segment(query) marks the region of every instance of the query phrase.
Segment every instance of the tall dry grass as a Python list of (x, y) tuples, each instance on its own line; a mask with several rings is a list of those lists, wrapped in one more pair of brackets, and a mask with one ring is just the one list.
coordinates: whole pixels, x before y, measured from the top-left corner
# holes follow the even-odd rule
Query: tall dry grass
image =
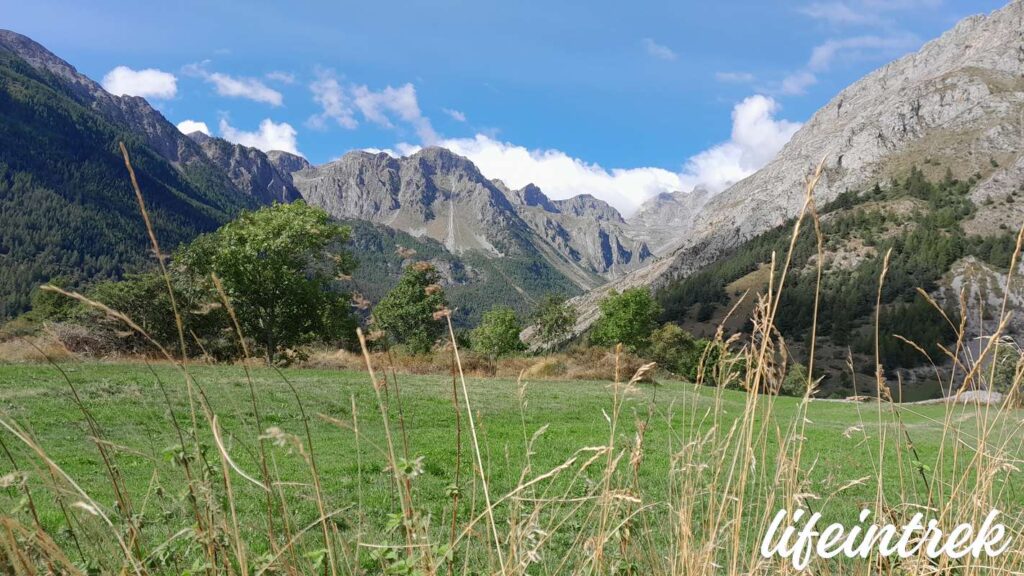
[[(381, 437), (367, 437), (353, 397), (351, 415), (314, 414), (375, 451), (397, 495), (394, 539), (383, 540), (363, 527), (368, 512), (360, 489), (354, 502), (335, 502), (326, 497), (313, 440), (300, 394), (293, 394), (305, 426), (299, 435), (261, 424), (260, 394), (246, 368), (247, 392), (257, 426), (251, 430), (232, 430), (234, 443), (248, 436), (258, 471), (245, 470), (234, 458), (218, 417), (189, 368), (183, 327), (179, 320), (179, 355), (161, 346), (129, 318), (80, 294), (53, 289), (102, 311), (150, 341), (165, 361), (175, 365), (180, 382), (164, 382), (154, 372), (180, 443), (174, 456), (181, 468), (190, 517), (172, 525), (143, 523), (139, 513), (153, 496), (152, 484), (144, 493), (132, 493), (118, 471), (113, 447), (85, 405), (77, 403), (89, 426), (89, 439), (103, 455), (104, 473), (117, 498), (114, 505), (94, 499), (27, 431), (6, 414), (0, 416), (0, 445), (10, 467), (2, 481), (7, 489), (23, 491), (30, 513), (22, 516), (0, 512), (0, 571), (9, 574), (267, 574), (498, 574), (504, 576), (535, 574), (782, 574), (794, 572), (785, 561), (761, 558), (757, 544), (778, 509), (826, 509), (844, 488), (818, 495), (808, 480), (817, 458), (807, 450), (808, 410), (817, 386), (812, 363), (796, 418), (779, 416), (776, 396), (761, 393), (778, 385), (787, 372), (786, 344), (774, 327), (779, 298), (785, 289), (790, 253), (773, 259), (770, 289), (755, 302), (752, 337), (729, 362), (703, 366), (694, 388), (717, 382), (710, 401), (696, 392), (670, 407), (637, 404), (638, 383), (654, 366), (626, 366), (620, 349), (614, 353), (606, 417), (592, 423), (607, 430), (607, 443), (577, 447), (553, 467), (537, 468), (531, 457), (544, 430), (522, 429), (523, 454), (519, 479), (511, 490), (495, 493), (481, 446), (475, 392), (469, 385), (448, 314), (439, 314), (449, 327), (452, 404), (456, 425), (452, 452), (471, 456), (472, 470), (451, 469), (450, 516), (432, 518), (413, 488), (423, 464), (411, 456), (397, 375), (383, 356), (368, 353), (361, 333), (362, 360), (384, 427)], [(891, 384), (879, 365), (876, 402), (852, 405), (862, 424), (847, 431), (871, 449), (874, 474), (848, 484), (876, 486), (873, 501), (864, 503), (877, 518), (898, 523), (921, 509), (947, 528), (965, 521), (978, 525), (993, 506), (1006, 510), (1015, 500), (1011, 475), (1021, 461), (1020, 425), (1004, 406), (974, 405), (974, 417), (964, 426), (948, 408), (936, 462), (922, 463), (910, 431), (891, 399)], [(923, 556), (902, 560), (873, 556), (853, 562), (814, 561), (812, 574), (983, 574), (1024, 572), (1024, 558), (1017, 547), (997, 558), (929, 559)], [(654, 417), (673, 423), (668, 450), (671, 456), (666, 495), (646, 493), (638, 475), (651, 448), (645, 435)], [(955, 367), (949, 385), (964, 380), (966, 389), (986, 387), (996, 374), (983, 368), (1000, 349), (990, 343), (970, 365), (963, 363), (964, 325), (956, 326), (961, 336), (947, 354)], [(308, 484), (294, 485), (280, 479), (278, 457), (268, 446), (288, 447), (308, 470)], [(802, 226), (812, 226), (822, 244), (813, 192), (821, 166), (807, 184), (804, 204), (793, 232), (790, 252)], [(44, 492), (58, 505), (67, 534), (51, 534), (37, 514), (36, 499)], [(261, 493), (262, 524), (242, 526), (238, 512), (240, 488)], [(740, 413), (725, 410), (725, 387), (737, 385), (746, 393)], [(187, 395), (188, 414), (177, 416), (167, 388), (176, 386)], [(134, 176), (132, 180), (155, 254), (161, 254)], [(1024, 527), (1020, 513), (1004, 516), (1012, 535), (1019, 537)], [(518, 397), (525, 416), (529, 369), (519, 379)], [(996, 342), (1011, 310), (1004, 301), (1000, 325), (990, 342)], [(16, 461), (10, 449), (16, 443), (33, 457)], [(294, 511), (313, 500), (316, 514), (300, 517)], [(735, 343), (720, 329), (714, 340), (722, 345)], [(342, 532), (336, 520), (343, 516), (356, 519)], [(1017, 367), (1014, 389), (1024, 380), (1024, 369)], [(203, 446), (206, 437), (215, 439), (215, 451)], [(1023, 230), (1011, 270), (1016, 270)], [(357, 467), (366, 465), (357, 449)], [(265, 543), (266, 554), (252, 553)]]

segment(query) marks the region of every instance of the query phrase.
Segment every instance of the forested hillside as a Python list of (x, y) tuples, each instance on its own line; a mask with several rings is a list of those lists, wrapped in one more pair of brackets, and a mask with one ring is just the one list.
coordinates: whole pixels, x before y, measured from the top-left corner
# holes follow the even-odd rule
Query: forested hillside
[(129, 150), (159, 239), (168, 248), (220, 225), (241, 209), (254, 206), (252, 199), (215, 185), (216, 177), (193, 168), (187, 176), (146, 146), (139, 137), (78, 102), (57, 77), (33, 67), (15, 55), (0, 48), (0, 262), (5, 273), (0, 274), (0, 319), (26, 310), (33, 287), (54, 277), (64, 277), (73, 284), (84, 279), (115, 278), (152, 262), (144, 227), (117, 144), (124, 140)]
[(542, 294), (551, 293), (573, 296), (581, 292), (577, 286), (560, 274), (553, 274), (550, 267), (540, 266), (526, 258), (510, 257), (495, 259), (471, 253), (456, 257), (446, 250), (442, 244), (429, 238), (418, 238), (385, 226), (358, 220), (347, 220), (343, 222), (352, 228), (352, 239), (348, 247), (359, 263), (352, 280), (354, 290), (375, 304), (398, 282), (404, 267), (415, 261), (431, 262), (440, 273), (446, 294), (454, 307), (453, 318), (457, 324), (465, 326), (475, 325), (484, 313), (499, 304), (512, 307), (523, 317), (527, 316)]
[[(824, 261), (818, 320), (818, 336), (824, 343), (842, 351), (848, 347), (868, 361), (874, 356), (874, 311), (885, 254), (891, 250), (889, 266), (881, 293), (881, 357), (886, 368), (913, 368), (929, 362), (917, 349), (897, 338), (897, 334), (920, 345), (929, 356), (941, 362), (944, 355), (939, 348), (955, 338), (947, 321), (918, 292), (918, 288), (934, 294), (956, 262), (971, 255), (997, 270), (1007, 270), (1016, 238), (1011, 230), (995, 230), (985, 236), (967, 236), (960, 225), (977, 210), (967, 194), (977, 179), (960, 181), (948, 176), (938, 182), (929, 182), (916, 167), (905, 178), (862, 192), (848, 191), (821, 209), (821, 229), (824, 239)], [(768, 286), (768, 269), (774, 252), (781, 267), (792, 239), (793, 220), (745, 243), (717, 261), (681, 281), (675, 282), (658, 293), (666, 321), (677, 322), (699, 333), (711, 331), (748, 288), (747, 304)], [(779, 305), (777, 327), (789, 341), (799, 343), (808, 339), (813, 322), (817, 252), (814, 226), (808, 220), (801, 230)], [(955, 323), (958, 312), (952, 305), (947, 312)], [(742, 305), (735, 322), (746, 320)]]

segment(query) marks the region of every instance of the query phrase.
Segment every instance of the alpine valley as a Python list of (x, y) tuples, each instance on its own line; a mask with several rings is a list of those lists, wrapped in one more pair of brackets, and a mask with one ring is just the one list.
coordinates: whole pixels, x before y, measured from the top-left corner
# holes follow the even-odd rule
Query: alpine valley
[[(0, 320), (26, 311), (34, 286), (58, 278), (76, 287), (151, 267), (146, 231), (117, 144), (126, 142), (159, 240), (168, 249), (220, 226), (246, 209), (301, 200), (352, 226), (351, 248), (361, 265), (353, 283), (372, 303), (382, 298), (411, 260), (428, 260), (439, 271), (459, 324), (470, 327), (497, 301), (525, 316), (546, 293), (569, 295), (580, 315), (571, 336), (584, 335), (598, 317), (598, 303), (612, 291), (644, 286), (658, 297), (665, 321), (676, 322), (696, 334), (709, 336), (721, 324), (741, 334), (758, 296), (780, 279), (771, 267), (787, 254), (795, 219), (805, 205), (805, 181), (821, 161), (823, 169), (814, 195), (826, 241), (819, 257), (810, 225), (797, 238), (787, 298), (779, 327), (799, 358), (816, 320), (805, 312), (813, 309), (815, 271), (820, 258), (831, 279), (823, 285), (818, 325), (824, 366), (830, 370), (824, 389), (849, 390), (859, 376), (841, 377), (849, 359), (859, 373), (874, 374), (873, 349), (867, 344), (884, 255), (893, 248), (882, 318), (895, 332), (909, 327), (927, 340), (925, 348), (935, 354), (949, 336), (942, 326), (922, 321), (920, 289), (943, 306), (954, 308), (961, 294), (990, 308), (1001, 304), (1017, 230), (1024, 219), (1024, 2), (1018, 0), (991, 14), (970, 17), (916, 52), (880, 68), (840, 92), (804, 124), (771, 163), (717, 194), (700, 187), (654, 196), (628, 218), (582, 189), (576, 197), (554, 201), (535, 185), (515, 189), (481, 172), (471, 161), (443, 148), (429, 147), (404, 157), (357, 150), (319, 166), (284, 151), (265, 152), (201, 133), (183, 134), (143, 98), (113, 95), (41, 45), (13, 31), (0, 32)], [(926, 367), (897, 341), (883, 349), (887, 362), (912, 382)], [(989, 315), (967, 321), (973, 337), (992, 331)], [(1024, 318), (1017, 317), (1009, 334), (1024, 334)], [(1012, 305), (1024, 305), (1024, 289), (1009, 295)]]

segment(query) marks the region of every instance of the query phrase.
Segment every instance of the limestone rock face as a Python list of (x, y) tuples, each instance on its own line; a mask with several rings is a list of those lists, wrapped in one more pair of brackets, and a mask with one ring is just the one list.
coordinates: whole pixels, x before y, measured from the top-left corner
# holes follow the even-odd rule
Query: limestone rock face
[[(824, 158), (823, 176), (814, 193), (821, 204), (848, 189), (859, 190), (908, 171), (912, 165), (944, 171), (949, 167), (959, 178), (978, 173), (988, 181), (979, 194), (1005, 196), (1021, 184), (1015, 173), (1024, 148), (1024, 0), (1015, 0), (992, 14), (969, 17), (916, 52), (878, 69), (842, 91), (807, 121), (773, 160), (761, 170), (708, 200), (692, 218), (681, 218), (676, 245), (656, 261), (574, 301), (581, 313), (577, 331), (583, 331), (596, 317), (596, 305), (608, 290), (644, 286), (655, 289), (714, 260), (718, 255), (796, 215), (804, 203), (806, 178)], [(650, 238), (657, 251), (660, 243)]]
[(636, 238), (642, 239), (650, 245), (654, 254), (664, 254), (685, 240), (684, 233), (694, 226), (694, 218), (711, 196), (710, 191), (700, 186), (689, 192), (662, 193), (646, 201), (633, 216), (628, 219), (628, 223)]
[[(291, 172), (309, 165), (304, 159), (284, 152), (275, 151), (276, 163), (265, 153), (257, 149), (232, 143), (220, 138), (210, 137), (198, 131), (187, 136), (200, 145), (204, 154), (227, 175), (239, 190), (255, 199), (261, 204), (270, 204), (276, 202), (290, 202), (300, 198), (299, 192), (292, 183)], [(294, 170), (285, 171), (288, 167)]]
[(408, 157), (395, 158), (383, 153), (351, 152), (335, 162), (294, 173), (293, 180), (305, 199), (339, 218), (356, 218), (385, 224), (417, 236), (425, 236), (442, 242), (454, 254), (478, 249), (499, 257), (506, 251), (520, 249), (523, 231), (507, 198), (493, 183), (481, 175), (471, 162), (442, 148), (427, 148)]
[(567, 200), (552, 201), (538, 187), (530, 185), (518, 190), (511, 190), (500, 181), (487, 179), (471, 161), (442, 148), (426, 148), (407, 157), (395, 158), (384, 153), (352, 152), (338, 160), (322, 166), (305, 168), (292, 174), (293, 182), (305, 200), (323, 208), (336, 218), (355, 218), (384, 224), (419, 237), (428, 237), (441, 242), (454, 254), (477, 252), (496, 258), (510, 254), (531, 255), (545, 261), (579, 286), (588, 289), (638, 266), (652, 256), (645, 244), (632, 238), (621, 215), (606, 203), (586, 195)]
[(582, 194), (568, 199), (551, 201), (535, 185), (529, 185), (520, 190), (506, 192), (520, 216), (530, 227), (534, 234), (553, 247), (563, 256), (586, 269), (607, 278), (617, 277), (637, 267), (653, 257), (645, 242), (635, 239), (631, 230), (618, 212), (610, 205), (588, 194)]
[(300, 170), (310, 167), (310, 163), (301, 156), (278, 150), (272, 150), (266, 153), (269, 161), (279, 173), (288, 178), (291, 183), (291, 174)]

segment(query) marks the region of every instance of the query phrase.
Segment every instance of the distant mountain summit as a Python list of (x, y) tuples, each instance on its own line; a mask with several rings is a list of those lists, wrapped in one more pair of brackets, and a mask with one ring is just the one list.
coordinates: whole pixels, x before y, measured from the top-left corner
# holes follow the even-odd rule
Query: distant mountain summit
[(255, 148), (234, 144), (223, 139), (209, 136), (201, 132), (195, 132), (187, 136), (199, 145), (207, 159), (225, 173), (236, 188), (262, 204), (270, 204), (276, 202), (290, 202), (302, 198), (292, 182), (291, 173), (309, 166), (304, 158), (282, 151), (274, 151), (265, 153)]
[(635, 235), (650, 244), (656, 253), (663, 254), (685, 241), (684, 232), (692, 228), (694, 223), (694, 218), (712, 196), (712, 192), (701, 186), (689, 192), (682, 191), (661, 193), (644, 202), (635, 214), (629, 218), (628, 225)]
[(609, 205), (588, 195), (553, 202), (534, 184), (514, 191), (499, 181), (487, 179), (471, 161), (443, 148), (430, 147), (399, 159), (383, 153), (350, 152), (337, 161), (293, 173), (292, 180), (305, 201), (321, 207), (337, 218), (360, 219), (383, 224), (414, 236), (435, 239), (455, 254), (474, 252), (497, 258), (513, 256), (535, 258), (540, 266), (548, 267), (587, 290), (642, 264), (653, 255), (643, 242), (634, 240), (621, 216)]

